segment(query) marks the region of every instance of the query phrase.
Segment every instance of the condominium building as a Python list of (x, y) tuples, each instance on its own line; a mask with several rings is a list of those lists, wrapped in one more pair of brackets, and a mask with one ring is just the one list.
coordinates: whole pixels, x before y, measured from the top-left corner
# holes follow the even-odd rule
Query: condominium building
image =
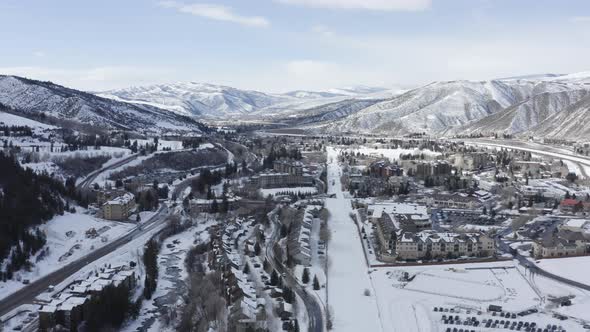
[(482, 233), (460, 233), (438, 232), (430, 230), (427, 230), (415, 233), (399, 231), (396, 235), (391, 237), (388, 248), (390, 255), (394, 256), (399, 260), (436, 259), (443, 258), (456, 258), (464, 256), (473, 257), (485, 257), (492, 256), (495, 251), (495, 244), (493, 239)]
[(120, 221), (127, 220), (132, 213), (135, 208), (135, 199), (134, 195), (130, 193), (127, 193), (123, 195), (115, 198), (108, 201), (102, 205), (102, 210), (103, 218), (109, 220), (116, 220)]

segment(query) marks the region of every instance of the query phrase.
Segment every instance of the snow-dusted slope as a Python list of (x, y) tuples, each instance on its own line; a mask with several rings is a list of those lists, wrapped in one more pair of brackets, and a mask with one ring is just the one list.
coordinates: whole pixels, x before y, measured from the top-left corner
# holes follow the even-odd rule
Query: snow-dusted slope
[(259, 109), (288, 100), (294, 97), (267, 94), (255, 91), (240, 90), (235, 88), (201, 83), (190, 82), (184, 83), (164, 84), (107, 91), (99, 94), (101, 96), (134, 103), (151, 105), (166, 109), (184, 115), (206, 117), (223, 117), (247, 114)]
[(427, 132), (432, 133), (441, 132), (450, 128), (463, 125), (471, 121), (480, 119), (504, 109), (529, 97), (534, 87), (533, 83), (527, 82), (508, 84), (498, 81), (473, 82), (469, 81), (452, 81), (450, 82), (436, 82), (378, 103), (334, 123), (330, 123), (326, 128), (333, 132), (378, 132), (392, 134), (402, 134), (414, 132)]
[(322, 105), (309, 109), (301, 111), (286, 111), (279, 116), (279, 119), (283, 122), (289, 124), (290, 122), (299, 126), (308, 124), (329, 122), (345, 118), (378, 102), (381, 100), (365, 99), (352, 99), (350, 100), (345, 100)]
[(51, 83), (38, 81), (12, 76), (0, 76), (0, 103), (7, 106), (24, 115), (41, 113), (58, 118), (72, 120), (100, 128), (113, 129), (121, 129), (142, 132), (187, 131), (198, 131), (202, 129), (202, 125), (189, 118), (180, 116), (152, 106), (130, 104), (99, 97), (92, 94), (68, 88)]
[(540, 137), (563, 138), (573, 140), (590, 140), (590, 94), (586, 94), (586, 96), (563, 110), (547, 118), (537, 126), (531, 129), (528, 133), (534, 136)]
[(515, 134), (524, 133), (544, 121), (548, 118), (564, 110), (571, 105), (576, 103), (589, 94), (589, 90), (583, 86), (560, 84), (556, 84), (553, 82), (542, 82), (535, 86), (532, 96), (523, 101), (494, 114), (455, 130), (456, 132), (467, 133), (502, 133)]

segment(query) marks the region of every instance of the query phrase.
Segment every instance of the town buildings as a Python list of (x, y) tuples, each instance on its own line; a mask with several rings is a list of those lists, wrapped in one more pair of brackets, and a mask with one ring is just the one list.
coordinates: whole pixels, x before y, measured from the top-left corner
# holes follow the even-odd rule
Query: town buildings
[(584, 208), (584, 203), (581, 201), (575, 199), (569, 198), (567, 199), (562, 200), (559, 207), (561, 212), (567, 214), (574, 214), (583, 210)]
[(480, 207), (481, 203), (480, 199), (474, 196), (465, 195), (459, 194), (435, 194), (426, 199), (429, 205), (438, 207), (439, 208), (469, 209), (475, 209)]
[[(290, 232), (288, 238), (287, 246), (289, 254), (293, 257), (298, 264), (309, 266), (312, 260), (312, 242), (317, 240), (317, 232), (319, 228), (319, 221), (317, 215), (322, 206), (316, 205), (308, 205), (298, 213), (297, 219)], [(316, 234), (315, 240), (312, 234)]]
[(69, 331), (78, 331), (78, 327), (91, 315), (96, 315), (100, 313), (92, 312), (91, 301), (96, 298), (103, 296), (103, 291), (107, 286), (124, 287), (130, 290), (135, 289), (137, 282), (135, 272), (133, 268), (127, 265), (107, 268), (102, 268), (99, 273), (91, 276), (87, 279), (75, 281), (71, 284), (61, 293), (42, 302), (38, 311), (39, 315), (39, 331), (49, 331), (59, 325)]
[(483, 152), (472, 152), (468, 153), (459, 153), (454, 156), (454, 166), (458, 168), (471, 171), (486, 167), (490, 159), (490, 154)]

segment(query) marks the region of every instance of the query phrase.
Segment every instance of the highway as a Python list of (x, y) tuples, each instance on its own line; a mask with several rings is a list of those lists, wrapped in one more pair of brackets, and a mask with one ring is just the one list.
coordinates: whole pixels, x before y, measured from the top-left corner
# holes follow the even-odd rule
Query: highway
[(308, 294), (304, 288), (290, 272), (274, 255), (273, 247), (279, 240), (280, 223), (274, 214), (272, 222), (274, 224), (272, 236), (266, 242), (266, 246), (265, 253), (267, 260), (270, 264), (282, 277), (285, 284), (290, 288), (295, 291), (297, 295), (301, 298), (304, 303), (308, 318), (308, 332), (324, 332), (326, 324), (325, 324), (321, 306), (313, 295)]
[(133, 154), (119, 161), (108, 166), (92, 172), (83, 180), (77, 185), (77, 189), (85, 189), (89, 187), (101, 173), (110, 170), (115, 169), (122, 166), (139, 157), (139, 154)]
[(99, 259), (115, 251), (132, 240), (151, 231), (162, 224), (171, 212), (163, 202), (155, 215), (139, 227), (134, 228), (131, 232), (96, 250), (33, 282), (5, 298), (0, 301), (0, 316), (4, 315), (23, 304), (32, 303), (37, 296), (47, 290), (50, 285), (57, 285), (65, 280), (86, 266)]
[(535, 154), (557, 158), (569, 161), (577, 164), (581, 174), (577, 174), (590, 179), (590, 174), (587, 173), (584, 166), (590, 167), (590, 158), (586, 157), (587, 156), (576, 155), (571, 151), (548, 145), (543, 145), (538, 143), (509, 140), (499, 140), (481, 139), (475, 140), (465, 140), (464, 142), (469, 145), (473, 145), (493, 147), (499, 147), (508, 149), (512, 149), (530, 152)]

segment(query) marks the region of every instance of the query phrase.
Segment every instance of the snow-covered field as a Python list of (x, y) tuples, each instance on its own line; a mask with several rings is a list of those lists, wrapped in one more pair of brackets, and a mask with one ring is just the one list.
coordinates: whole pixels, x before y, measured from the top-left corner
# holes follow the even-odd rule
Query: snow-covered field
[(32, 128), (47, 129), (57, 129), (57, 127), (39, 122), (12, 114), (3, 112), (0, 112), (0, 123), (9, 126), (27, 126)]
[[(173, 150), (178, 150), (183, 149), (182, 141), (162, 140), (158, 140), (158, 150), (168, 149)], [(146, 143), (153, 144), (154, 141), (152, 140), (136, 139), (138, 140), (134, 140), (131, 142), (137, 141), (137, 144), (141, 146), (141, 145), (145, 145)]]
[[(569, 331), (583, 331), (581, 324), (573, 320), (561, 321), (552, 317), (551, 304), (546, 300), (552, 296), (577, 295), (573, 306), (563, 309), (579, 313), (581, 307), (590, 300), (587, 293), (561, 285), (539, 276), (532, 276), (519, 268), (511, 261), (504, 262), (454, 265), (423, 266), (400, 268), (386, 268), (374, 269), (371, 274), (377, 293), (376, 294), (384, 330), (389, 331), (419, 332), (428, 331), (445, 331), (447, 326), (441, 321), (442, 313), (434, 311), (434, 307), (454, 308), (460, 317), (475, 316), (480, 319), (493, 317), (487, 312), (488, 305), (501, 305), (504, 311), (516, 313), (531, 308), (537, 308), (539, 313), (514, 319), (524, 321), (535, 321), (541, 327), (549, 323), (563, 326)], [(406, 272), (415, 278), (410, 281), (402, 281), (402, 276)], [(577, 319), (590, 319), (590, 314), (586, 313), (581, 316), (573, 316)], [(482, 315), (476, 315), (479, 310)], [(491, 330), (482, 328), (476, 330)]]
[(537, 264), (539, 267), (551, 273), (579, 282), (590, 285), (590, 256), (584, 256), (582, 257), (574, 257), (554, 259), (546, 259), (540, 260)]
[[(31, 259), (34, 265), (30, 272), (24, 271), (17, 272), (14, 279), (5, 283), (0, 282), (0, 299), (22, 288), (23, 284), (15, 279), (27, 279), (32, 282), (97, 249), (116, 239), (134, 228), (134, 224), (100, 220), (81, 213), (67, 213), (62, 216), (58, 216), (39, 227), (47, 235), (47, 242), (44, 249), (49, 248), (42, 259), (39, 259), (41, 252)], [(93, 229), (97, 232), (93, 235), (87, 237), (86, 232)]]
[(585, 178), (584, 174), (588, 174), (586, 173), (586, 169), (585, 167), (583, 171), (581, 168), (584, 167), (582, 164), (579, 164), (569, 160), (563, 160), (566, 165), (567, 166), (569, 171), (574, 173), (579, 177), (577, 178), (583, 179)]
[(317, 188), (315, 187), (296, 187), (292, 188), (286, 187), (284, 188), (261, 189), (259, 189), (259, 190), (261, 194), (265, 197), (269, 195), (274, 196), (278, 194), (284, 193), (295, 194), (303, 193), (304, 194), (313, 194), (317, 193)]
[(400, 155), (405, 154), (418, 155), (423, 154), (429, 157), (434, 157), (441, 154), (427, 149), (421, 150), (417, 148), (411, 149), (405, 149), (399, 148), (395, 149), (381, 148), (359, 147), (360, 148), (345, 149), (343, 150), (352, 153), (359, 153), (367, 155), (385, 158), (389, 158), (392, 162), (400, 159)]
[(335, 194), (336, 198), (326, 198), (326, 207), (331, 213), (328, 223), (331, 234), (328, 252), (329, 260), (328, 269), (328, 306), (333, 318), (333, 326), (335, 331), (382, 331), (377, 304), (375, 297), (364, 295), (365, 289), (374, 294), (372, 283), (368, 271), (358, 232), (356, 226), (349, 215), (352, 211), (350, 199), (345, 198), (340, 182), (341, 170), (337, 160), (337, 150), (330, 147), (328, 151), (328, 194)]

